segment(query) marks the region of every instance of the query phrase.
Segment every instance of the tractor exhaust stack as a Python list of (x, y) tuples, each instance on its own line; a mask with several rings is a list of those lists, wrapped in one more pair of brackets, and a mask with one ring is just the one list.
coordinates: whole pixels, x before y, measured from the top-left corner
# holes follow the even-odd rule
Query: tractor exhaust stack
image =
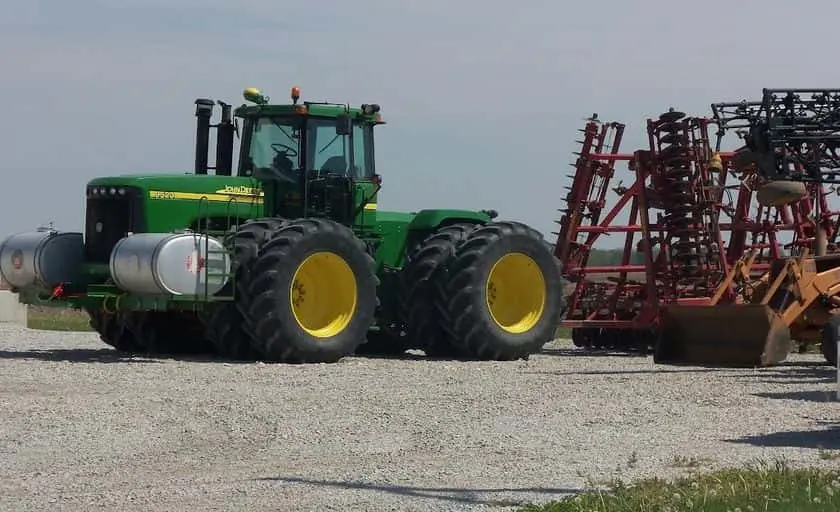
[(194, 171), (196, 175), (206, 175), (208, 168), (208, 161), (209, 139), (210, 120), (212, 116), (214, 103), (212, 100), (204, 98), (195, 99), (196, 111), (195, 115), (197, 119), (196, 126), (195, 159), (195, 169)]
[(231, 105), (221, 101), (217, 101), (221, 108), (221, 119), (216, 127), (217, 131), (215, 175), (224, 176), (231, 176), (232, 172), (233, 147), (234, 141), (235, 126), (232, 121), (231, 109)]

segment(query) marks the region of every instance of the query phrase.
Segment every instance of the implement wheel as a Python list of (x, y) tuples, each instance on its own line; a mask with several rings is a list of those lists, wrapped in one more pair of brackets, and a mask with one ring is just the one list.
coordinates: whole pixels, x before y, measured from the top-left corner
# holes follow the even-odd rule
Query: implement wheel
[(249, 303), (248, 316), (253, 319), (253, 340), (266, 361), (295, 363), (334, 362), (353, 353), (363, 342), (374, 321), (379, 281), (375, 273), (375, 261), (367, 252), (365, 244), (347, 227), (328, 219), (308, 218), (291, 221), (275, 232), (260, 249), (260, 253), (250, 266), (250, 280), (246, 294)]
[(441, 325), (451, 336), (451, 342), (463, 354), (472, 358), (486, 360), (502, 360), (527, 359), (529, 355), (539, 352), (545, 344), (553, 339), (563, 301), (562, 281), (556, 260), (545, 244), (540, 233), (523, 223), (504, 221), (490, 223), (475, 229), (457, 249), (455, 256), (449, 264), (446, 281), (439, 283), (442, 291), (438, 298)]
[(223, 301), (207, 303), (200, 315), (204, 328), (205, 335), (212, 344), (216, 355), (235, 360), (254, 360), (257, 356), (251, 345), (252, 338), (248, 334), (250, 322), (241, 312), (249, 307), (247, 287), (251, 277), (249, 273), (250, 264), (257, 256), (260, 245), (270, 238), (272, 234), (284, 225), (285, 221), (279, 218), (261, 218), (247, 221), (240, 226), (235, 233), (228, 236), (225, 242), (232, 254), (232, 271), (233, 277), (217, 295), (221, 297), (234, 296), (235, 301)]

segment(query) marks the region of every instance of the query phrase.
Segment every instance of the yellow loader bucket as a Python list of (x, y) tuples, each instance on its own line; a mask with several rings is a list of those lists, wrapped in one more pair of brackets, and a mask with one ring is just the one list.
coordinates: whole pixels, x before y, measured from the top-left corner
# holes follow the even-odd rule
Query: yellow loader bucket
[(760, 304), (739, 304), (735, 305), (695, 306), (670, 306), (663, 308), (659, 339), (654, 352), (654, 361), (659, 364), (681, 364), (707, 366), (742, 367), (770, 366), (784, 361), (789, 353), (792, 342), (789, 328), (775, 311), (768, 306)]

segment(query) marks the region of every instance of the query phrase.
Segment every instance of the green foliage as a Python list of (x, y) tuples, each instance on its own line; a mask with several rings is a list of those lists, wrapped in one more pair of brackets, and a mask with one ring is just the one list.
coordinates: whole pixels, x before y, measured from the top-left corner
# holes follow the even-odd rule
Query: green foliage
[(840, 510), (840, 471), (811, 468), (795, 469), (788, 468), (783, 462), (752, 464), (743, 469), (726, 469), (710, 473), (681, 478), (671, 481), (655, 478), (627, 484), (617, 480), (610, 483), (605, 490), (592, 490), (541, 506), (529, 506), (519, 511), (524, 512), (664, 512), (690, 511), (721, 512), (737, 511), (744, 512), (786, 512), (803, 511), (816, 512)]
[[(619, 249), (593, 249), (590, 254), (588, 262), (588, 265), (597, 266), (617, 265), (621, 264), (623, 253), (623, 248)], [(630, 264), (634, 264), (639, 265), (644, 263), (644, 257), (643, 253), (633, 250), (631, 254)]]

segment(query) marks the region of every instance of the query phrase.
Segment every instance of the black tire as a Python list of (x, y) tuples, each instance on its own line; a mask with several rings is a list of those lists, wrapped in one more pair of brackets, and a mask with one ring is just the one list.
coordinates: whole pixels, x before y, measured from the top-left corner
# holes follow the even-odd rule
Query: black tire
[(400, 274), (399, 299), (401, 315), (406, 328), (407, 334), (403, 343), (406, 349), (421, 349), (430, 357), (454, 357), (459, 355), (457, 348), (451, 343), (449, 334), (440, 323), (439, 314), (435, 307), (440, 282), (446, 282), (449, 278), (447, 266), (454, 257), (458, 246), (465, 240), (476, 224), (458, 223), (440, 227), (420, 243), (407, 255), (406, 262)]
[(394, 333), (385, 330), (383, 331), (369, 331), (365, 342), (355, 349), (355, 354), (362, 356), (398, 356), (404, 353), (407, 349), (402, 338)]
[(169, 311), (143, 311), (131, 313), (128, 325), (133, 332), (138, 344), (144, 348), (145, 353), (153, 355), (211, 355), (212, 347), (205, 338), (203, 326), (197, 314), (193, 312)]
[(252, 360), (260, 358), (252, 346), (252, 338), (248, 333), (251, 322), (242, 314), (250, 305), (247, 300), (247, 288), (250, 277), (249, 272), (250, 264), (257, 256), (260, 247), (272, 234), (283, 226), (285, 221), (279, 218), (261, 218), (246, 221), (233, 233), (226, 238), (225, 244), (231, 252), (233, 280), (229, 281), (217, 295), (224, 297), (234, 296), (234, 301), (222, 301), (207, 303), (200, 314), (204, 329), (205, 335), (211, 344), (216, 355), (233, 360)]
[[(541, 233), (520, 222), (503, 221), (490, 223), (473, 230), (466, 240), (458, 246), (454, 259), (448, 266), (449, 279), (439, 282), (438, 305), (442, 326), (451, 336), (450, 340), (461, 352), (471, 358), (483, 360), (503, 360), (526, 359), (532, 354), (540, 352), (543, 346), (553, 339), (562, 303), (562, 282), (556, 259), (546, 246)], [(540, 314), (526, 331), (514, 333), (503, 329), (493, 316), (489, 307), (487, 288), (491, 270), (501, 257), (520, 252), (529, 258), (528, 265), (535, 264), (539, 272), (531, 275), (541, 275), (546, 291), (541, 300), (533, 297), (543, 305)], [(514, 301), (499, 285), (498, 300), (510, 299), (509, 304), (520, 303), (525, 299), (520, 296)], [(506, 284), (508, 289), (521, 286), (522, 282), (509, 280)]]
[(90, 318), (90, 326), (100, 335), (100, 339), (108, 345), (121, 352), (130, 353), (130, 354), (143, 352), (142, 347), (138, 344), (132, 331), (128, 328), (124, 313), (107, 313), (102, 310), (97, 310), (85, 308)]
[(405, 333), (404, 324), (400, 314), (398, 301), (394, 298), (398, 293), (400, 283), (399, 279), (400, 271), (393, 269), (389, 269), (378, 276), (380, 280), (379, 285), (379, 294), (383, 293), (387, 294), (385, 304), (382, 303), (382, 296), (377, 296), (376, 325), (377, 329), (372, 329), (367, 333), (366, 341), (356, 349), (355, 355), (377, 357), (381, 356), (390, 357), (402, 355), (408, 348), (405, 343)]
[[(369, 329), (374, 323), (377, 304), (377, 289), (379, 282), (376, 273), (375, 260), (367, 251), (367, 247), (350, 228), (328, 219), (307, 218), (290, 221), (273, 235), (260, 249), (259, 255), (250, 266), (251, 277), (246, 293), (250, 306), (247, 314), (253, 321), (253, 339), (265, 361), (295, 363), (330, 363), (352, 354), (364, 342)], [(293, 286), (305, 286), (294, 280), (296, 272), (309, 256), (324, 252), (337, 256), (351, 269), (356, 289), (355, 306), (347, 324), (336, 333), (327, 337), (317, 337), (304, 329), (294, 316), (291, 293)], [(338, 284), (330, 283), (327, 293), (338, 293)], [(320, 290), (309, 288), (310, 296), (317, 295)], [(305, 297), (306, 288), (301, 296)]]
[(838, 356), (837, 351), (837, 344), (840, 337), (840, 314), (834, 314), (823, 329), (822, 335), (821, 351), (827, 363), (835, 367), (837, 366), (837, 360)]
[(596, 340), (601, 334), (601, 329), (597, 328), (573, 328), (571, 331), (572, 339), (574, 346), (588, 349), (592, 348)]

